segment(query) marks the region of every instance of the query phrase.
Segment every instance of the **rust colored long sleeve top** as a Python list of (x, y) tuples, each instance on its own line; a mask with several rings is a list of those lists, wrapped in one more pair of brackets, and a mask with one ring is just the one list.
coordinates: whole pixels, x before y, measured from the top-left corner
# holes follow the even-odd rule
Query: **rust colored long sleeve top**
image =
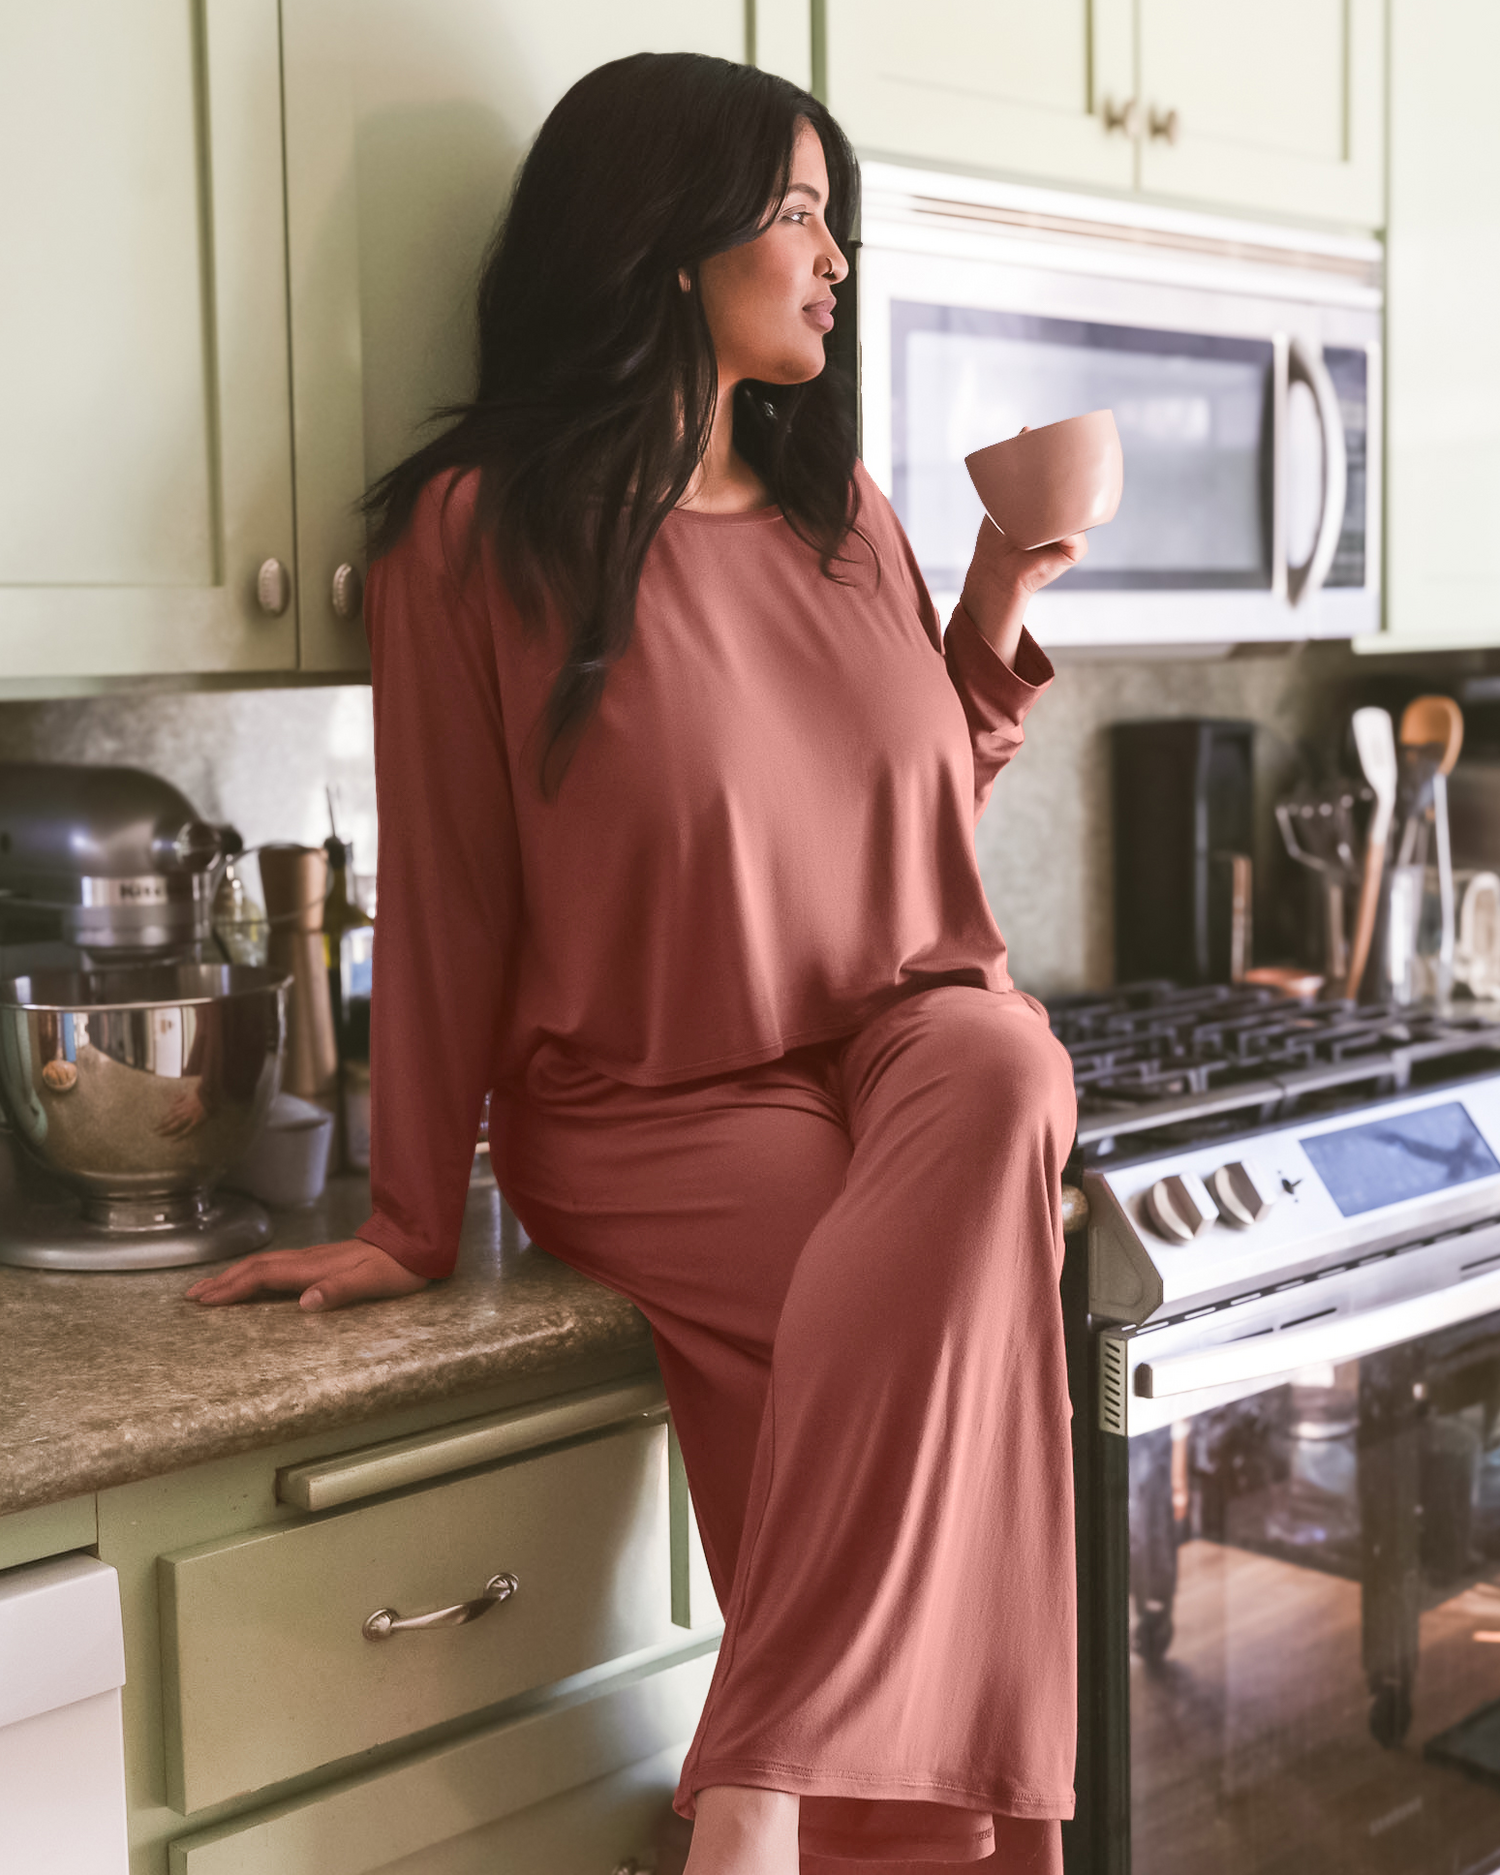
[(372, 1014), (372, 1215), (357, 1234), (428, 1277), (452, 1271), (484, 1092), (517, 1074), (544, 1034), (625, 1083), (659, 1085), (729, 1071), (853, 1029), (890, 999), (932, 982), (1011, 988), (1004, 946), (979, 878), (973, 834), (997, 773), (1019, 748), (1025, 715), (1054, 672), (1025, 631), (1012, 669), (959, 606), (945, 636), (894, 510), (860, 466), (861, 516), (836, 583), (776, 508), (733, 515), (672, 511), (645, 560), (631, 645), (613, 668), (556, 796), (545, 801), (535, 778), (540, 715), (562, 654), (561, 628), (524, 632), (490, 548), (466, 551), (477, 477), (440, 478), (427, 489), (402, 540), (371, 568), (365, 602), (373, 670), (379, 844)]

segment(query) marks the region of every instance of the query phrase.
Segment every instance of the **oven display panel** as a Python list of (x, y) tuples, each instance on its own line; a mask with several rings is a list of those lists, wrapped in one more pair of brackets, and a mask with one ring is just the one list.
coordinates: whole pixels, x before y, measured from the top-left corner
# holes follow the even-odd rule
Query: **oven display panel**
[(1500, 1165), (1461, 1103), (1452, 1102), (1335, 1132), (1325, 1133), (1298, 1141), (1345, 1218), (1500, 1173)]

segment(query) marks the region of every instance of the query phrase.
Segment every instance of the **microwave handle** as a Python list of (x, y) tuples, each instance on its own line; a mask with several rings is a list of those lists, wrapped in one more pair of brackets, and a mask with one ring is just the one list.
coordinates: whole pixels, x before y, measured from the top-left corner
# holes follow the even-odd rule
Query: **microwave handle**
[(1267, 1334), (1141, 1364), (1136, 1369), (1135, 1391), (1144, 1398), (1159, 1399), (1233, 1383), (1269, 1381), (1305, 1366), (1352, 1360), (1500, 1309), (1500, 1269), (1437, 1290), (1288, 1332)]
[(1316, 541), (1309, 561), (1301, 568), (1287, 567), (1287, 598), (1293, 606), (1303, 603), (1321, 589), (1331, 569), (1342, 528), (1347, 492), (1347, 452), (1337, 393), (1319, 347), (1292, 336), (1287, 352), (1287, 385), (1300, 381), (1308, 386), (1314, 398), (1323, 438), (1323, 476), (1322, 505)]

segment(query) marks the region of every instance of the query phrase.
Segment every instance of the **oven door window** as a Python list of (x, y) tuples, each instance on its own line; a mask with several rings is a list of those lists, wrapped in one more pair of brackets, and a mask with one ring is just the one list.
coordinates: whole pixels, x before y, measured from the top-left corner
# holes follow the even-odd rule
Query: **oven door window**
[(1274, 349), (1270, 342), (894, 300), (892, 304), (892, 499), (932, 590), (959, 590), (983, 512), (964, 468), (964, 455), (1019, 432), (1102, 407), (1113, 408), (1123, 446), (1125, 474), (1123, 498), (1113, 523), (1091, 533), (1087, 560), (1056, 583), (1058, 590), (1271, 589)]
[(1286, 1384), (1130, 1439), (1128, 1472), (1130, 1608), (1129, 1708), (1131, 1871), (1143, 1875), (1301, 1875), (1308, 1870), (1427, 1875), (1500, 1869), (1500, 1316), (1489, 1316), (1348, 1364), (1305, 1369)]

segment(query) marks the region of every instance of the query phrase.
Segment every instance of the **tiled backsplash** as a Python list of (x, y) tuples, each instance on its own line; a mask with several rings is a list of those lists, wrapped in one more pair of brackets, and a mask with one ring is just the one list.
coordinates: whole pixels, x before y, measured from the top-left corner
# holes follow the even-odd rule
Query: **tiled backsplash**
[[(1268, 805), (1290, 771), (1297, 738), (1329, 743), (1370, 665), (1341, 644), (1322, 644), (1264, 657), (1225, 659), (1131, 659), (1066, 662), (1027, 722), (1026, 747), (997, 784), (977, 837), (981, 870), (1020, 985), (1041, 994), (1105, 985), (1112, 976), (1111, 845), (1107, 724), (1124, 718), (1187, 713), (1249, 718), (1261, 727), (1256, 749), (1261, 849), (1257, 854), (1260, 955), (1275, 955), (1279, 935), (1268, 920), (1288, 903)], [(80, 699), (0, 703), (0, 759), (124, 762), (154, 770), (174, 782), (207, 818), (233, 821), (249, 845), (273, 838), (317, 842), (329, 831), (324, 786), (337, 788), (341, 832), (354, 840), (358, 870), (372, 870), (376, 836), (370, 691), (364, 686), (183, 693), (129, 693)]]

